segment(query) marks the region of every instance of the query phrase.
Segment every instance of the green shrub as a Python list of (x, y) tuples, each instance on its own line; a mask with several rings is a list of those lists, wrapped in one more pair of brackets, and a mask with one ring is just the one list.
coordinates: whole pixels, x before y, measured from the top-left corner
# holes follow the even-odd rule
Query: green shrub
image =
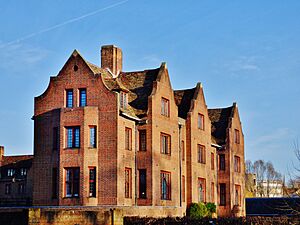
[(206, 206), (208, 213), (208, 217), (210, 217), (211, 218), (213, 213), (216, 213), (216, 205), (213, 203), (208, 202), (207, 204), (206, 202)]
[(187, 211), (187, 215), (192, 219), (200, 219), (207, 216), (208, 215), (208, 211), (204, 203), (192, 203), (189, 207)]

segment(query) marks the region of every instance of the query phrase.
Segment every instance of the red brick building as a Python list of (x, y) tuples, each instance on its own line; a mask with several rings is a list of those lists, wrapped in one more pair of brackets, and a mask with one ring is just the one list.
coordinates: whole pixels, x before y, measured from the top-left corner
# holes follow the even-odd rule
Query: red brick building
[(32, 205), (32, 188), (33, 178), (31, 169), (32, 165), (33, 155), (4, 156), (4, 147), (0, 145), (0, 206), (25, 206)]
[(222, 216), (231, 215), (244, 215), (244, 150), (242, 129), (236, 104), (231, 107), (222, 109), (208, 109), (205, 101), (202, 84), (197, 84), (195, 88), (184, 90), (172, 90), (167, 65), (163, 62), (159, 68), (133, 72), (123, 72), (122, 67), (122, 50), (112, 45), (101, 47), (101, 67), (89, 63), (75, 50), (57, 75), (50, 78), (49, 86), (43, 94), (35, 98), (34, 119), (33, 205), (126, 206), (166, 206), (181, 207), (185, 210), (187, 205), (193, 202), (214, 202), (218, 207), (218, 214)]

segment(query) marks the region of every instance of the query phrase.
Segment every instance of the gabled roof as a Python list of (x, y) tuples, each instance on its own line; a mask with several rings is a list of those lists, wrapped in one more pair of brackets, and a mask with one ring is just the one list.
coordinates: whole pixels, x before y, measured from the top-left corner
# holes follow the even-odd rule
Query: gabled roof
[(229, 118), (233, 116), (234, 107), (236, 107), (234, 105), (226, 108), (224, 108), (208, 109), (209, 119), (210, 117), (211, 123), (211, 128), (212, 136), (214, 139), (215, 143), (222, 145), (226, 143), (226, 131), (228, 127), (229, 122)]
[(151, 94), (153, 89), (153, 82), (156, 81), (160, 70), (160, 67), (155, 69), (132, 72), (121, 72), (118, 77), (118, 81), (128, 90), (128, 102), (129, 104), (132, 108), (136, 116), (140, 117), (141, 118), (145, 116), (146, 116), (148, 108), (148, 98)]
[(1, 163), (1, 167), (8, 166), (16, 167), (21, 166), (26, 166), (24, 167), (31, 166), (32, 160), (34, 156), (32, 155), (18, 155), (16, 156), (3, 156)]
[(101, 75), (103, 81), (106, 87), (111, 91), (123, 91), (128, 93), (128, 101), (129, 105), (127, 109), (123, 112), (131, 116), (142, 118), (142, 117), (146, 116), (148, 108), (148, 98), (151, 94), (153, 89), (153, 82), (157, 80), (160, 70), (164, 64), (159, 68), (146, 70), (142, 71), (128, 72), (121, 72), (116, 76), (112, 74), (107, 70), (93, 64), (85, 60), (77, 50), (74, 50), (70, 57), (80, 57), (94, 74), (95, 75)]
[(182, 118), (186, 119), (191, 106), (191, 103), (194, 98), (197, 87), (194, 88), (182, 90), (175, 90), (174, 93), (176, 105), (178, 106), (178, 116)]

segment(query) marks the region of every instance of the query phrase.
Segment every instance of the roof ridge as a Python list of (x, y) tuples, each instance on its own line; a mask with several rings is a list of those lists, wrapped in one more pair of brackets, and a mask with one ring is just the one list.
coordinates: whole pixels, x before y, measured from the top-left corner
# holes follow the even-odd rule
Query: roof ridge
[(226, 109), (233, 108), (233, 106), (227, 106), (229, 107), (225, 107), (213, 108), (208, 108), (208, 110), (215, 110)]
[(173, 90), (174, 92), (179, 91), (186, 91), (196, 89), (196, 86), (192, 88), (183, 89), (179, 89), (175, 90), (176, 89)]
[(124, 74), (129, 73), (137, 73), (150, 71), (155, 70), (161, 69), (160, 68), (159, 66), (158, 68), (148, 69), (133, 71), (122, 71), (118, 74), (123, 74), (126, 73)]

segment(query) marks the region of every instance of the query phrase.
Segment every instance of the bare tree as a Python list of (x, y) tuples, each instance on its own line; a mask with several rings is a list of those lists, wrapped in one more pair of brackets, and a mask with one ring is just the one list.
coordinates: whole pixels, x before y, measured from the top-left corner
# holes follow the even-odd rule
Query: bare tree
[[(256, 178), (256, 188), (255, 192), (257, 197), (274, 197), (279, 195), (282, 194), (283, 183), (282, 180), (282, 175), (278, 172), (275, 169), (272, 163), (270, 162), (266, 162), (262, 160), (258, 160), (253, 163), (249, 160), (247, 160), (246, 165), (246, 173), (251, 174), (255, 174)], [(248, 186), (246, 181), (246, 189), (247, 187), (249, 192), (253, 191), (253, 186), (249, 185)]]

